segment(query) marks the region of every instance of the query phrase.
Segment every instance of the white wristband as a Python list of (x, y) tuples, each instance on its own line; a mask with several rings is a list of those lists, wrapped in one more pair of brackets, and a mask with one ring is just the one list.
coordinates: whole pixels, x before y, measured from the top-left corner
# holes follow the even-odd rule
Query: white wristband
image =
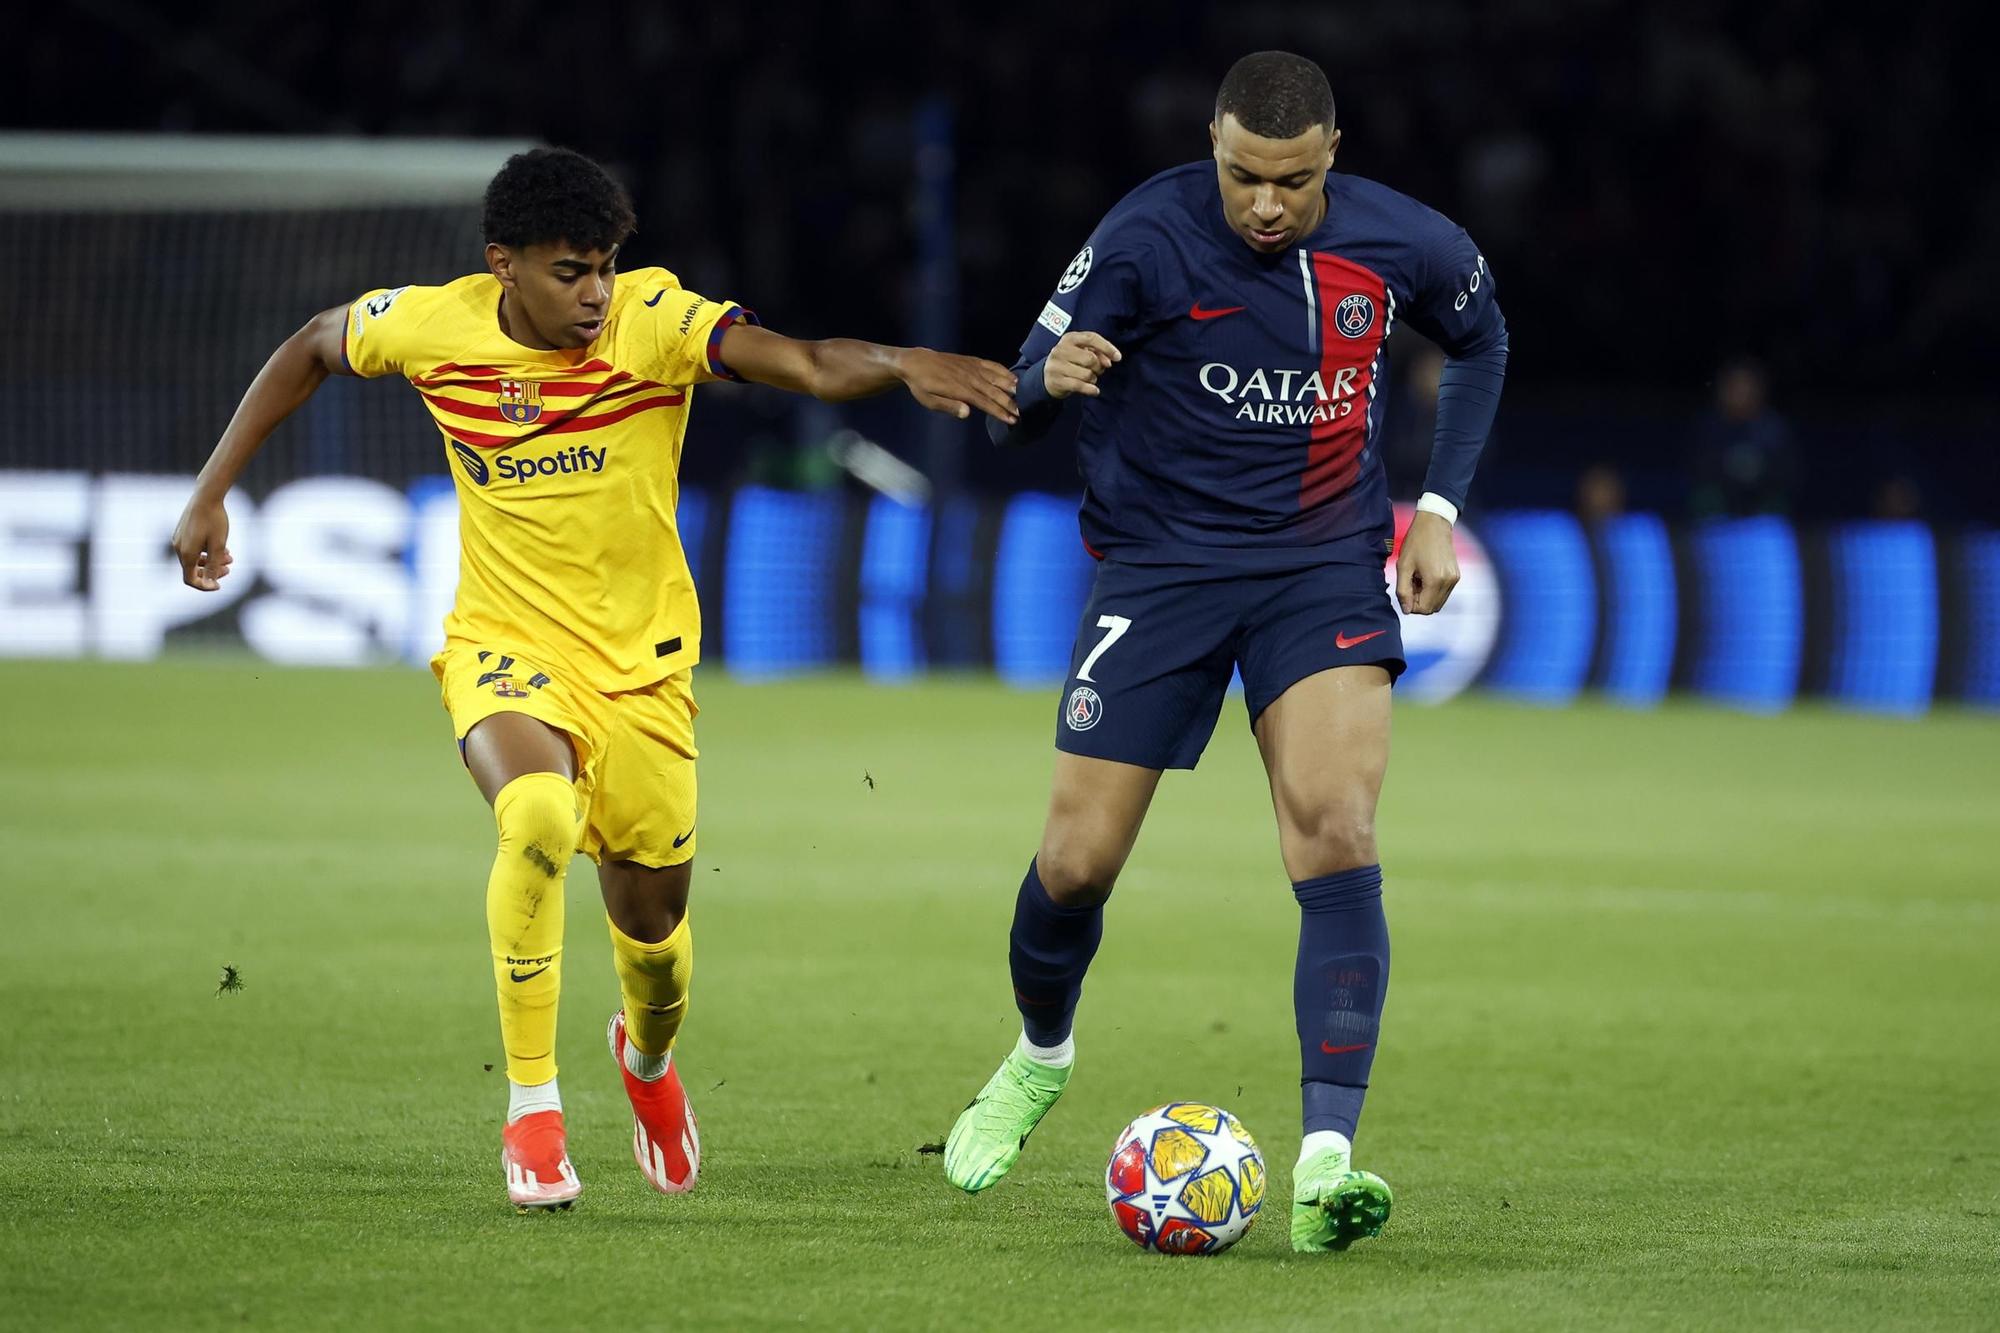
[(1417, 511), (1435, 514), (1445, 519), (1447, 523), (1455, 525), (1459, 516), (1459, 508), (1436, 493), (1424, 492), (1415, 505)]

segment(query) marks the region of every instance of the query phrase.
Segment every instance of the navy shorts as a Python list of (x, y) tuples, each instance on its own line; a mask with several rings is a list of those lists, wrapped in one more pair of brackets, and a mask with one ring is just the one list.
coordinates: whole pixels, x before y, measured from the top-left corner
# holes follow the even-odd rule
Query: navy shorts
[(1212, 733), (1234, 672), (1240, 668), (1250, 723), (1293, 683), (1339, 665), (1381, 665), (1395, 678), (1405, 669), (1399, 618), (1380, 565), (1329, 564), (1298, 571), (1255, 573), (1200, 567), (1101, 562), (1078, 632), (1057, 723), (1058, 750), (1156, 769), (1194, 768)]

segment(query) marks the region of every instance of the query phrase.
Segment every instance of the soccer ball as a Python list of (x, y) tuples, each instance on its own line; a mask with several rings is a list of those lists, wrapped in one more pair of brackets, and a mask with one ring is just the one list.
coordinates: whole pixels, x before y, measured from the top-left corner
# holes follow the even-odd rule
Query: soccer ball
[(1175, 1254), (1217, 1254), (1246, 1235), (1263, 1202), (1268, 1178), (1261, 1154), (1242, 1122), (1220, 1108), (1193, 1102), (1175, 1102), (1149, 1110), (1132, 1121), (1118, 1135), (1106, 1173), (1107, 1196), (1114, 1222), (1140, 1248)]

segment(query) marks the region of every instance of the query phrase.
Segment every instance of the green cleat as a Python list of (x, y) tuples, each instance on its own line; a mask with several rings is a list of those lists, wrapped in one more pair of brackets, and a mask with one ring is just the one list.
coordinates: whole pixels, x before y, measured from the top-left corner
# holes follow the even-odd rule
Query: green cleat
[(1295, 1170), (1291, 1234), (1293, 1251), (1303, 1253), (1347, 1250), (1356, 1240), (1378, 1236), (1389, 1218), (1394, 1197), (1387, 1183), (1371, 1172), (1352, 1170), (1349, 1153), (1330, 1147), (1301, 1162)]
[(944, 1166), (950, 1183), (972, 1194), (998, 1183), (1014, 1166), (1030, 1134), (1062, 1094), (1074, 1065), (1057, 1068), (1031, 1060), (1017, 1045), (953, 1125), (944, 1147)]

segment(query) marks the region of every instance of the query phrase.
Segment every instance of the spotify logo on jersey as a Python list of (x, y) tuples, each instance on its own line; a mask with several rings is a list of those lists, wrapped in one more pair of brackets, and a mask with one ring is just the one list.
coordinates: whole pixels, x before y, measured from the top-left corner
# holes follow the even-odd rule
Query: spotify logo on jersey
[(452, 441), (450, 448), (474, 484), (482, 486), (487, 484), (490, 474), (487, 464), (475, 449), (459, 441)]
[(580, 473), (601, 473), (606, 466), (608, 451), (585, 446), (563, 449), (551, 454), (534, 457), (499, 456), (491, 466), (480, 452), (460, 441), (452, 441), (450, 449), (474, 485), (485, 487), (495, 474), (501, 479), (525, 484), (542, 477)]

